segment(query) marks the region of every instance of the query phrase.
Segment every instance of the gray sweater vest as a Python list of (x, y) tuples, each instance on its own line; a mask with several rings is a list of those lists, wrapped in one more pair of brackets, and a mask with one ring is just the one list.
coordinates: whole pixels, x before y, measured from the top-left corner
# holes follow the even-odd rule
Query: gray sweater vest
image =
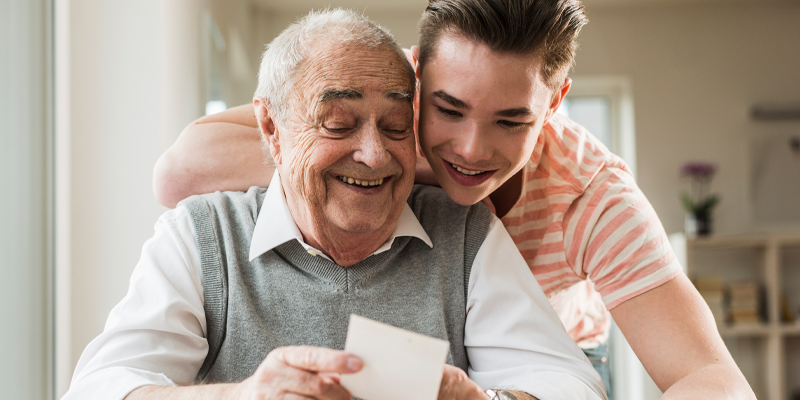
[(371, 256), (352, 266), (345, 268), (323, 258), (309, 255), (295, 239), (281, 245), (250, 262), (248, 255), (255, 224), (266, 190), (254, 187), (246, 192), (221, 192), (189, 198), (183, 202), (190, 212), (201, 263), (209, 352), (197, 376), (197, 382), (239, 382), (249, 377), (272, 349), (283, 346), (304, 345), (343, 349), (349, 317), (352, 313), (451, 342), (448, 363), (466, 370), (469, 364), (463, 342), (466, 316), (466, 287), (473, 261), (488, 232), (491, 214), (485, 205), (461, 206), (451, 201), (441, 189), (415, 185), (408, 203), (433, 243), (432, 249), (415, 237), (398, 237), (390, 250)]

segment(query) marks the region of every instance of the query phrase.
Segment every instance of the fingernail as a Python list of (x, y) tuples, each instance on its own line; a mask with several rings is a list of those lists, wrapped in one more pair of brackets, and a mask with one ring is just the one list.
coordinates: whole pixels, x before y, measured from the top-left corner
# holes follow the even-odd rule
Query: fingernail
[(348, 369), (355, 372), (361, 369), (363, 365), (363, 363), (359, 358), (355, 357), (349, 357), (347, 364)]

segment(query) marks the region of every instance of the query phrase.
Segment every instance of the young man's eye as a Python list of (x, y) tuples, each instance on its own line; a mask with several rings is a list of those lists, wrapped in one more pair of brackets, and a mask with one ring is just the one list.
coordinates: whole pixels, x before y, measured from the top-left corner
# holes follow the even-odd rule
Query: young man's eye
[(504, 120), (499, 120), (498, 123), (500, 125), (507, 128), (517, 128), (528, 124), (525, 123), (512, 121)]
[(459, 112), (451, 109), (444, 108), (439, 106), (436, 106), (437, 110), (442, 114), (447, 117), (455, 118), (464, 116)]

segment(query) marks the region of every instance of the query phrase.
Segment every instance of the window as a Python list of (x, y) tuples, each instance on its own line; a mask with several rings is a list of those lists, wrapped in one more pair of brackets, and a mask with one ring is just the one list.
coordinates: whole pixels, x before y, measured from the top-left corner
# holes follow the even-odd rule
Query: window
[(629, 79), (618, 77), (574, 77), (570, 91), (557, 112), (565, 115), (586, 128), (613, 152), (624, 159), (635, 175), (636, 166), (633, 103)]

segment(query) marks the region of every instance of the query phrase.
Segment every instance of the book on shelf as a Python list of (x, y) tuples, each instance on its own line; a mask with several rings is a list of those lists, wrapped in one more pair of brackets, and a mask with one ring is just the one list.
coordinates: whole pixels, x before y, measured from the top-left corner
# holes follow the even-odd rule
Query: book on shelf
[(785, 293), (781, 293), (780, 300), (780, 308), (781, 318), (782, 322), (787, 323), (794, 323), (796, 320), (794, 313), (793, 313), (789, 304), (788, 299)]
[(713, 275), (707, 276), (699, 276), (695, 277), (694, 283), (698, 291), (708, 305), (711, 312), (718, 325), (726, 320), (726, 314), (725, 309), (726, 305), (725, 286), (724, 280), (721, 276)]
[(723, 277), (719, 275), (695, 276), (694, 283), (698, 291), (708, 305), (711, 312), (718, 324), (725, 322), (733, 324), (758, 324), (764, 320), (764, 303), (760, 285), (754, 281), (743, 281), (726, 284)]
[(763, 319), (763, 304), (761, 290), (759, 284), (753, 281), (743, 281), (741, 282), (733, 283), (728, 286), (729, 299), (728, 308), (728, 314), (730, 322), (734, 324), (749, 324), (760, 323)]

